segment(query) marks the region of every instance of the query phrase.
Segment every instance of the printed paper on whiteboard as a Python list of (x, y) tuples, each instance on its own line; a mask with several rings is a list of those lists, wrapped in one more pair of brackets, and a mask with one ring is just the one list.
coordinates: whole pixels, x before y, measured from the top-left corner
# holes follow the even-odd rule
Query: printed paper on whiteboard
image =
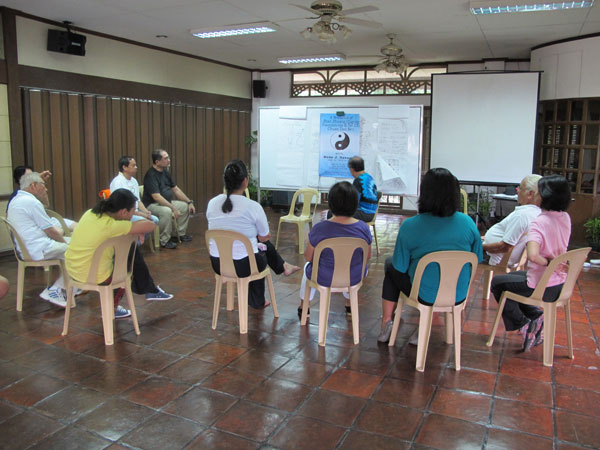
[(344, 178), (350, 176), (347, 164), (349, 159), (360, 154), (360, 114), (346, 114), (341, 116), (336, 114), (322, 113), (320, 116), (320, 135), (319, 176), (324, 177), (331, 177)]

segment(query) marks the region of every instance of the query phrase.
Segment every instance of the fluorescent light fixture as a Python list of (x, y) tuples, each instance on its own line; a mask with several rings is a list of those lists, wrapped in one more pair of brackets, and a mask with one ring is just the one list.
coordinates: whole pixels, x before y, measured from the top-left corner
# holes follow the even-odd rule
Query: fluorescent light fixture
[(273, 24), (269, 22), (256, 22), (258, 23), (253, 23), (230, 25), (218, 27), (204, 28), (189, 31), (195, 36), (201, 38), (215, 38), (263, 33), (274, 32), (276, 30)]
[(286, 64), (314, 63), (319, 62), (328, 62), (341, 61), (345, 60), (345, 55), (341, 54), (333, 54), (329, 55), (302, 56), (298, 57), (287, 57), (278, 59), (279, 63)]
[(565, 2), (555, 1), (525, 0), (501, 0), (497, 1), (470, 1), (470, 9), (473, 15), (481, 15), (503, 13), (530, 12), (543, 11), (550, 11), (565, 10), (583, 8), (588, 8), (593, 6), (595, 0), (563, 1)]

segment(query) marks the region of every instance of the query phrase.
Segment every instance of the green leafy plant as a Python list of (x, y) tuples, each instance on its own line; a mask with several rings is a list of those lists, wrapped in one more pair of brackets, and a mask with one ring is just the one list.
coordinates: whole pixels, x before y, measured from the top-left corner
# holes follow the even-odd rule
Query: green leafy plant
[(250, 135), (245, 136), (245, 141), (246, 145), (250, 145), (255, 144), (258, 140), (258, 132), (257, 130), (253, 130)]
[(583, 225), (589, 243), (594, 244), (600, 244), (600, 217), (597, 217), (588, 219)]

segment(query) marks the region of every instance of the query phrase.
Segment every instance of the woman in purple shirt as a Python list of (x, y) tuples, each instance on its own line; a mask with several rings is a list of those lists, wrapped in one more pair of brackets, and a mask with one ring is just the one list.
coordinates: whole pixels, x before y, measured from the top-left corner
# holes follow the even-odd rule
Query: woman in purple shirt
[[(495, 276), (492, 281), (491, 290), (495, 298), (499, 302), (504, 291), (510, 291), (525, 296), (530, 296), (533, 292), (546, 267), (552, 259), (566, 252), (571, 232), (571, 223), (570, 216), (566, 211), (571, 201), (571, 193), (568, 181), (561, 175), (549, 175), (541, 178), (538, 183), (538, 192), (536, 196), (540, 196), (542, 213), (532, 222), (527, 237), (528, 270), (514, 272), (504, 275)], [(502, 315), (506, 331), (518, 330), (524, 337), (523, 352), (542, 343), (543, 315), (541, 310), (534, 306), (507, 300), (504, 307)], [(550, 278), (543, 296), (544, 302), (554, 302), (560, 294), (566, 276), (564, 272), (556, 271)]]
[[(307, 262), (305, 266), (300, 292), (301, 303), (297, 313), (301, 317), (303, 296), (305, 291), (306, 279), (310, 279), (312, 272), (312, 264), (315, 248), (323, 239), (342, 237), (362, 238), (370, 245), (372, 241), (370, 230), (365, 222), (352, 218), (358, 206), (358, 194), (355, 188), (347, 181), (335, 183), (331, 188), (328, 197), (328, 203), (333, 216), (329, 219), (316, 224), (309, 233), (309, 241), (304, 254)], [(322, 252), (319, 262), (318, 284), (324, 286), (330, 286), (334, 269), (333, 253), (329, 248)], [(351, 283), (356, 284), (360, 281), (363, 255), (360, 250), (353, 255), (350, 270)], [(349, 300), (347, 296), (346, 313), (350, 312)], [(311, 289), (310, 297), (311, 301), (314, 296), (314, 289)], [(371, 255), (371, 250), (369, 246), (368, 259)]]

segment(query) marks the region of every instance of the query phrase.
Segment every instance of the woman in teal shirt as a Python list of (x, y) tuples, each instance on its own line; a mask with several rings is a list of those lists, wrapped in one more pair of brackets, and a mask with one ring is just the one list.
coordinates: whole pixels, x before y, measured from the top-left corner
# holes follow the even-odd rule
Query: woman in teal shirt
[[(478, 260), (482, 261), (482, 247), (480, 235), (472, 219), (458, 210), (460, 206), (460, 189), (458, 181), (451, 172), (443, 168), (435, 168), (429, 170), (422, 178), (418, 203), (418, 215), (407, 219), (403, 222), (398, 234), (393, 257), (386, 260), (382, 296), (382, 308), (383, 312), (381, 330), (378, 338), (378, 342), (389, 342), (392, 326), (392, 315), (395, 310), (400, 292), (409, 295), (418, 261), (425, 255), (437, 251), (470, 251), (478, 255)], [(435, 264), (430, 264), (424, 271), (419, 292), (419, 302), (432, 305), (436, 296), (439, 283), (439, 267)], [(466, 265), (460, 274), (457, 287), (457, 299), (461, 299), (458, 304), (466, 298), (471, 269)]]

